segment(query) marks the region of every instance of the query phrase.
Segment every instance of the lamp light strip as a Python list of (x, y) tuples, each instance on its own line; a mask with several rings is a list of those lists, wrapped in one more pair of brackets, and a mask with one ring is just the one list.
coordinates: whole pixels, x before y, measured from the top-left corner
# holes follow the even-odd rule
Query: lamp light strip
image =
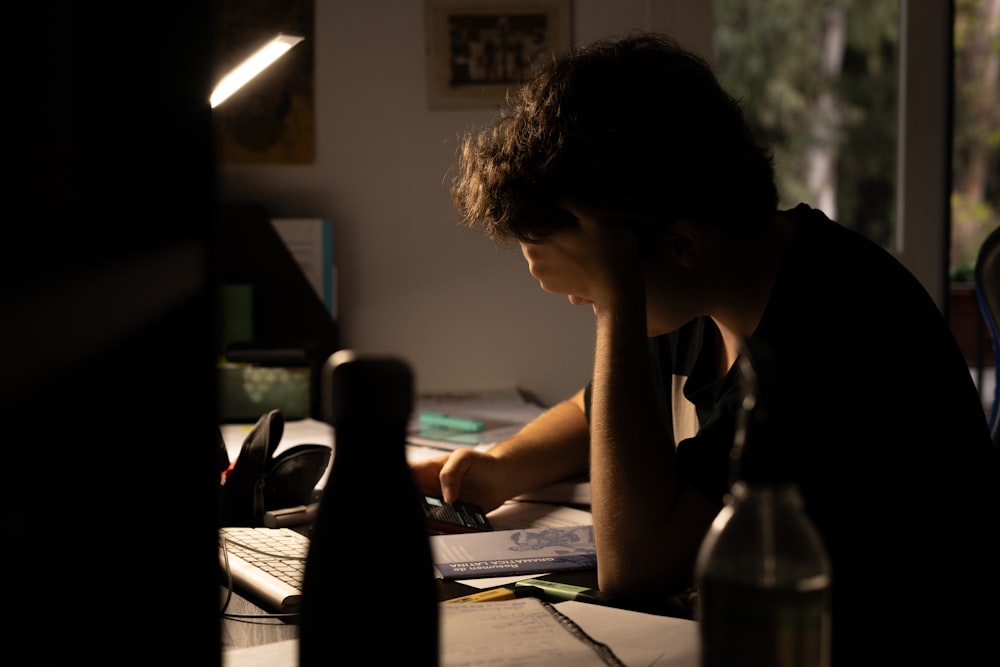
[(212, 108), (216, 107), (278, 59), (294, 46), (305, 38), (299, 36), (280, 34), (249, 57), (225, 76), (214, 89), (210, 98), (210, 104)]

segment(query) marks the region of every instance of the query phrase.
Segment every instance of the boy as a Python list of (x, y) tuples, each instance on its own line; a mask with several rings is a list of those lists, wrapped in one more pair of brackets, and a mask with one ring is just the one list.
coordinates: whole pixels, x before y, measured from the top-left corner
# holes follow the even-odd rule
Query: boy
[[(996, 557), (988, 533), (996, 531), (996, 465), (984, 413), (968, 368), (938, 309), (917, 280), (886, 251), (804, 204), (779, 211), (770, 152), (755, 141), (737, 102), (721, 89), (707, 63), (663, 35), (635, 35), (599, 42), (552, 61), (508, 100), (496, 125), (463, 136), (452, 193), (462, 221), (501, 243), (516, 242), (541, 288), (593, 309), (596, 325), (594, 368), (590, 384), (487, 453), (463, 449), (413, 466), (424, 491), (480, 504), (488, 511), (514, 495), (572, 475), (589, 473), (600, 590), (615, 598), (668, 597), (692, 585), (695, 556), (730, 484), (730, 455), (741, 393), (737, 358), (746, 339), (768, 352), (795, 445), (791, 465), (809, 515), (820, 531), (833, 564), (834, 664), (876, 663), (940, 651), (951, 659), (974, 649), (988, 618), (971, 613), (972, 590), (984, 584), (995, 594)], [(975, 580), (956, 582), (960, 571)]]

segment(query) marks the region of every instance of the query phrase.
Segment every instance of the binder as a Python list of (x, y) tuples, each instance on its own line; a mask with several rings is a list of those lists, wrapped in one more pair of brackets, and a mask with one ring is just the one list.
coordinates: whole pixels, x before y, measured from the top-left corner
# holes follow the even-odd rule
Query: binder
[(271, 218), (271, 224), (300, 268), (334, 320), (338, 319), (336, 267), (334, 252), (333, 223), (331, 219), (317, 218)]

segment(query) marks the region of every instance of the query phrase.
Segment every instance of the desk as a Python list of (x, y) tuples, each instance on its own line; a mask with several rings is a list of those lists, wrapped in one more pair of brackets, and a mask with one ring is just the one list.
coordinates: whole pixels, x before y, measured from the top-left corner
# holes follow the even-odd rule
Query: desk
[[(608, 606), (592, 605), (580, 602), (563, 602), (556, 605), (571, 612), (567, 613), (595, 638), (609, 645), (627, 665), (691, 667), (696, 664), (697, 637), (695, 624), (690, 620), (690, 609), (681, 598), (665, 600), (634, 600), (615, 602)], [(236, 590), (231, 597), (220, 629), (225, 667), (250, 667), (267, 663), (273, 667), (295, 667), (299, 629), (296, 616), (282, 618), (269, 613), (244, 594)], [(559, 582), (596, 589), (596, 571), (563, 572), (540, 577)], [(437, 600), (442, 601), (483, 590), (457, 581), (437, 580)], [(295, 444), (297, 434), (290, 438), (283, 438), (282, 447)], [(316, 433), (311, 433), (304, 437), (316, 441)]]
[[(234, 591), (226, 608), (226, 614), (245, 616), (254, 616), (254, 618), (236, 618), (229, 616), (223, 616), (221, 627), (221, 645), (223, 651), (236, 648), (243, 648), (298, 638), (298, 628), (297, 617), (281, 618), (269, 612), (238, 592)], [(220, 593), (224, 598), (226, 594), (226, 587), (220, 587)]]

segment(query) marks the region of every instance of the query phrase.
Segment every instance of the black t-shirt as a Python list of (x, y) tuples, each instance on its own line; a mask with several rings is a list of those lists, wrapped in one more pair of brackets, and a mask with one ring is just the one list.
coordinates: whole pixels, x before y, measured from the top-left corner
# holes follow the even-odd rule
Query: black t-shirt
[[(996, 569), (1000, 564), (992, 538), (1000, 536), (996, 497), (1000, 484), (984, 411), (967, 365), (941, 313), (920, 283), (883, 248), (803, 204), (784, 213), (797, 227), (753, 340), (770, 352), (785, 422), (782, 426), (791, 437), (793, 475), (802, 492), (806, 510), (821, 533), (833, 566), (835, 656), (857, 655), (868, 638), (867, 655), (898, 656), (906, 652), (899, 642), (889, 642), (885, 624), (890, 616), (899, 632), (958, 633), (970, 645), (976, 618), (951, 606), (971, 604), (971, 593), (980, 583), (996, 593)], [(737, 365), (721, 380), (712, 374), (718, 331), (711, 319), (701, 318), (670, 334), (651, 339), (654, 362), (659, 365), (665, 412), (671, 416), (680, 397), (671, 395), (676, 376), (685, 377), (684, 400), (694, 405), (698, 419), (697, 433), (677, 442), (679, 474), (719, 505), (731, 482), (730, 455), (741, 391)], [(982, 602), (995, 608), (995, 594)]]

